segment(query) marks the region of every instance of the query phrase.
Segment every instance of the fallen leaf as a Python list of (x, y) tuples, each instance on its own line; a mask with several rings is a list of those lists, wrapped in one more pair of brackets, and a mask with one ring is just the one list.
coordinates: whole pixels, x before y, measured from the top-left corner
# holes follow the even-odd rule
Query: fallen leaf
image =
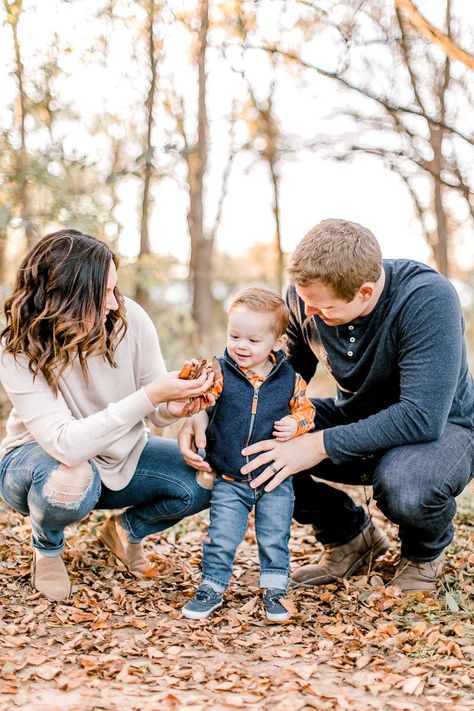
[(419, 695), (422, 693), (424, 686), (424, 681), (419, 677), (409, 677), (404, 683), (402, 689), (404, 693), (411, 695)]

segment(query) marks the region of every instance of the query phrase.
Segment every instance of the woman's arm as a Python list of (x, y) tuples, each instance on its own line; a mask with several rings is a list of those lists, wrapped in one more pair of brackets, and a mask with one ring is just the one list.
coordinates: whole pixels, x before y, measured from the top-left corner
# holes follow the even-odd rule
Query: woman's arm
[[(167, 372), (161, 349), (158, 335), (154, 326), (147, 314), (142, 309), (143, 327), (140, 334), (140, 341), (137, 345), (137, 357), (139, 373), (139, 382), (144, 388), (154, 408), (147, 417), (158, 427), (164, 427), (189, 414), (195, 414), (215, 401), (214, 395), (208, 402), (198, 398), (202, 393), (211, 394), (211, 385), (214, 389), (212, 374), (206, 373), (194, 380), (183, 380), (178, 377), (178, 371)], [(170, 391), (182, 393), (179, 397), (170, 396)], [(169, 402), (173, 402), (172, 408), (168, 408)]]
[[(89, 383), (85, 381), (77, 363), (62, 379), (57, 397), (52, 391), (42, 375), (33, 376), (24, 357), (15, 358), (10, 354), (3, 352), (0, 358), (0, 379), (14, 407), (13, 426), (23, 425), (38, 444), (53, 457), (66, 464), (73, 466), (100, 454), (106, 457), (109, 446), (121, 438), (146, 416), (151, 415), (160, 403), (187, 398), (203, 392), (208, 386), (206, 375), (194, 381), (179, 380), (178, 373), (166, 373), (154, 326), (139, 305), (127, 301), (127, 314), (130, 326), (129, 332), (116, 351), (117, 368), (112, 368), (105, 359), (98, 357), (89, 360)], [(153, 363), (148, 369), (143, 365), (149, 362)]]
[(16, 362), (11, 354), (3, 353), (0, 359), (0, 378), (7, 394), (13, 405), (16, 414), (35, 441), (53, 457), (70, 466), (74, 466), (99, 454), (128, 431), (153, 408), (143, 388), (115, 402), (111, 402), (106, 408), (85, 417), (74, 416), (60, 391), (56, 397), (43, 377), (39, 375), (34, 378), (27, 366), (25, 359), (18, 358)]

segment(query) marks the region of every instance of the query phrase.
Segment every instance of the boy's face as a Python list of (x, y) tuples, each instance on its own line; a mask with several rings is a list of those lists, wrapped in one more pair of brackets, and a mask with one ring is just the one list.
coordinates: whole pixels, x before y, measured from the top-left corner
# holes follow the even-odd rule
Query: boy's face
[(295, 285), (296, 292), (304, 302), (306, 316), (318, 316), (327, 326), (336, 326), (346, 324), (364, 315), (370, 311), (370, 299), (373, 293), (373, 284), (369, 283), (362, 285), (352, 301), (347, 301), (336, 295), (332, 288), (319, 282), (315, 282), (305, 286)]
[(265, 365), (272, 350), (280, 348), (282, 344), (282, 337), (276, 337), (273, 329), (275, 316), (271, 313), (262, 313), (250, 310), (240, 304), (231, 310), (228, 317), (227, 340), (227, 350), (234, 361), (241, 367), (257, 370)]

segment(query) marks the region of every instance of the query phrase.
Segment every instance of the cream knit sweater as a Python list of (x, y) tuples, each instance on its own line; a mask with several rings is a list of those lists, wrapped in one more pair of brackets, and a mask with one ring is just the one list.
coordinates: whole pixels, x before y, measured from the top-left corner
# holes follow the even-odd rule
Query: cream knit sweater
[(6, 425), (6, 435), (0, 445), (0, 457), (12, 449), (27, 443), (36, 442), (55, 459), (72, 467), (87, 460), (93, 460), (99, 469), (103, 483), (112, 490), (119, 490), (125, 487), (132, 477), (147, 438), (147, 431), (143, 419), (146, 415), (158, 426), (165, 426), (176, 420), (169, 416), (164, 405), (154, 408), (143, 388), (166, 370), (156, 331), (146, 312), (136, 303), (129, 299), (125, 299), (128, 330), (115, 351), (116, 368), (112, 368), (103, 356), (88, 359), (89, 383), (85, 382), (79, 363), (75, 361), (64, 372), (59, 383), (59, 391), (56, 398), (42, 376), (33, 377), (24, 358), (15, 360), (11, 354), (0, 351), (0, 379), (13, 406)]

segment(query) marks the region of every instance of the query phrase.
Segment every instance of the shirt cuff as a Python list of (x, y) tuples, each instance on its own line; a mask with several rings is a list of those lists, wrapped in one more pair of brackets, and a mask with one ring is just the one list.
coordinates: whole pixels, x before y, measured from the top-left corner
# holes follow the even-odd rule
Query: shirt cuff
[(356, 458), (357, 457), (349, 457), (341, 456), (341, 452), (340, 447), (338, 447), (336, 430), (340, 430), (340, 428), (345, 426), (338, 426), (324, 430), (323, 431), (323, 446), (330, 460), (335, 464), (341, 464), (345, 461)]
[(154, 413), (153, 420), (156, 425), (160, 427), (165, 427), (175, 422), (182, 418), (177, 418), (169, 413), (166, 403), (161, 403), (154, 408)]

